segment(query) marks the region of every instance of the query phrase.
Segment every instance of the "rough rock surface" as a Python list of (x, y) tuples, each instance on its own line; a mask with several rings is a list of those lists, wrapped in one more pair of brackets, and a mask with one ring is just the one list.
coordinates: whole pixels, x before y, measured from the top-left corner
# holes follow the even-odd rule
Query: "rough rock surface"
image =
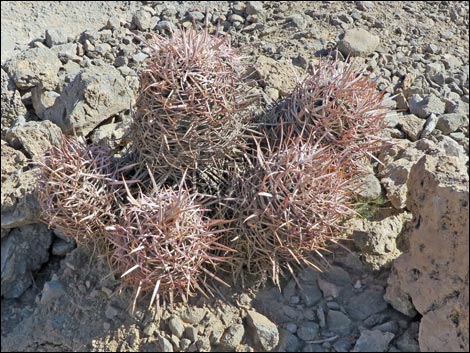
[(338, 43), (338, 48), (344, 56), (363, 56), (367, 55), (371, 53), (376, 49), (380, 42), (380, 38), (377, 36), (361, 28), (351, 29), (345, 31), (341, 39)]
[(19, 121), (23, 120), (27, 112), (27, 111), (21, 99), (21, 95), (18, 91), (14, 82), (2, 68), (1, 71), (1, 134), (3, 138), (5, 131), (12, 126), (15, 121)]
[[(465, 351), (469, 349), (468, 284), (469, 262), (468, 256), (469, 240), (469, 205), (468, 176), (465, 165), (459, 164), (457, 158), (442, 156), (423, 156), (411, 170), (408, 186), (409, 193), (408, 206), (413, 213), (413, 228), (409, 236), (409, 251), (398, 258), (394, 264), (394, 269), (389, 279), (389, 284), (385, 298), (398, 310), (402, 310), (403, 303), (408, 297), (418, 312), (423, 315), (420, 327), (419, 342), (422, 351), (438, 350)], [(404, 296), (396, 299), (392, 293), (400, 293)]]
[(276, 325), (269, 320), (265, 316), (258, 313), (250, 310), (247, 315), (248, 315), (248, 323), (255, 334), (254, 335), (264, 350), (269, 351), (275, 348), (279, 341), (279, 333)]
[(13, 127), (6, 135), (5, 139), (13, 146), (18, 149), (23, 149), (26, 153), (27, 157), (32, 159), (33, 161), (37, 161), (42, 158), (47, 151), (52, 146), (58, 146), (61, 140), (62, 136), (60, 128), (50, 121), (27, 121), (25, 124)]
[(87, 135), (100, 123), (110, 117), (122, 111), (130, 108), (134, 101), (134, 97), (132, 92), (119, 72), (114, 67), (105, 65), (86, 69), (76, 76), (74, 80), (65, 88), (53, 106), (44, 112), (45, 118), (54, 122), (66, 133), (71, 133), (75, 130), (77, 134)]
[(52, 233), (44, 224), (32, 224), (17, 228), (11, 231), (7, 237), (2, 238), (1, 247), (1, 295), (7, 298), (18, 298), (32, 283), (32, 271), (38, 270), (42, 264), (46, 262), (49, 258), (49, 249), (52, 239)]
[(2, 140), (1, 155), (1, 179), (2, 183), (1, 194), (1, 228), (13, 228), (35, 222), (39, 215), (39, 206), (34, 194), (35, 187), (37, 183), (34, 170), (30, 170), (22, 171), (27, 167), (28, 161), (23, 153), (14, 149), (9, 146)]
[(41, 83), (44, 88), (54, 89), (58, 81), (57, 75), (62, 64), (55, 53), (51, 50), (47, 48), (32, 48), (22, 52), (4, 64), (5, 70), (13, 80), (19, 89), (26, 89), (34, 87)]

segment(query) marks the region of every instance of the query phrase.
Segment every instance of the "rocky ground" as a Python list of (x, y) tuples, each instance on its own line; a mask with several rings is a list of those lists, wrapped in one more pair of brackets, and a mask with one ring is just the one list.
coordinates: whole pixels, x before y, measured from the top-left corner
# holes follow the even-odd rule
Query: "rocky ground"
[[(237, 1), (229, 2), (173, 2), (153, 1), (131, 2), (2, 2), (1, 103), (1, 295), (2, 351), (305, 351), (469, 351), (468, 243), (469, 65), (469, 5), (464, 2), (435, 1), (421, 2), (286, 2)], [(172, 27), (207, 21), (220, 24), (249, 57), (266, 107), (288, 93), (300, 73), (320, 57), (332, 53), (356, 56), (378, 79), (378, 89), (387, 92), (395, 113), (388, 115), (385, 135), (395, 143), (381, 150), (361, 194), (372, 202), (361, 211), (364, 217), (349, 221), (347, 249), (333, 247), (327, 256), (330, 266), (322, 274), (311, 269), (300, 270), (295, 279), (286, 279), (280, 289), (274, 286), (217, 288), (213, 298), (196, 297), (186, 306), (147, 308), (148, 298), (139, 299), (135, 313), (131, 314), (132, 290), (119, 290), (119, 279), (109, 274), (108, 263), (38, 222), (38, 207), (34, 195), (33, 161), (58, 140), (61, 131), (80, 130), (92, 140), (118, 149), (128, 125), (138, 86), (138, 73), (149, 53), (139, 38), (151, 30), (163, 33)]]

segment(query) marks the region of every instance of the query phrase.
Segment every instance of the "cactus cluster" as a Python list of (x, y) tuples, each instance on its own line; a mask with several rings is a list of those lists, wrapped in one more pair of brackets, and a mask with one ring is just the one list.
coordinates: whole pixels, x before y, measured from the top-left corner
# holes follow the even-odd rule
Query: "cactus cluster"
[(174, 31), (169, 38), (155, 35), (147, 43), (153, 53), (141, 75), (141, 87), (130, 132), (131, 142), (130, 150), (137, 159), (137, 165), (148, 170), (147, 176), (140, 180), (139, 188), (124, 178), (121, 171), (138, 168), (133, 165), (117, 169), (110, 154), (93, 146), (86, 146), (67, 136), (61, 146), (53, 148), (41, 165), (39, 192), (44, 221), (83, 245), (99, 237), (106, 239), (110, 262), (121, 275), (123, 284), (135, 287), (138, 293), (152, 293), (151, 301), (178, 296), (186, 300), (196, 292), (206, 292), (208, 278), (221, 280), (217, 274), (219, 269), (228, 269), (237, 276), (246, 273), (269, 276), (277, 285), (281, 276), (304, 264), (317, 266), (311, 256), (320, 253), (341, 234), (341, 220), (355, 213), (349, 202), (361, 171), (359, 161), (370, 156), (380, 143), (378, 136), (386, 112), (382, 103), (383, 98), (365, 71), (348, 62), (322, 60), (296, 88), (255, 124), (250, 108), (255, 100), (245, 76), (244, 62), (227, 38), (192, 29)]

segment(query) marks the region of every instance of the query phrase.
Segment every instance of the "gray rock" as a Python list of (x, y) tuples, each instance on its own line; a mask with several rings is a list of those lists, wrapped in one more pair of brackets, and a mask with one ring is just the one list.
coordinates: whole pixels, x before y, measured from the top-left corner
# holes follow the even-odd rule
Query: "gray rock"
[(23, 293), (32, 283), (32, 272), (38, 270), (42, 264), (48, 261), (49, 257), (49, 248), (53, 239), (52, 231), (42, 224), (32, 224), (16, 228), (11, 231), (7, 237), (2, 238), (1, 243), (1, 295), (6, 298), (19, 298)]
[(53, 280), (55, 279), (52, 280), (45, 283), (42, 291), (42, 295), (40, 303), (43, 305), (47, 305), (52, 303), (66, 294), (66, 292), (63, 283), (58, 280)]
[(276, 325), (273, 323), (263, 315), (251, 310), (247, 311), (247, 320), (250, 327), (255, 338), (261, 345), (265, 351), (269, 351), (275, 348), (279, 341), (279, 333)]
[(75, 246), (74, 242), (70, 241), (66, 241), (58, 238), (54, 240), (52, 247), (52, 254), (56, 256), (64, 256), (68, 253), (75, 248)]
[(232, 23), (237, 22), (244, 23), (245, 21), (245, 19), (241, 16), (237, 14), (234, 14), (230, 15), (229, 19)]
[(96, 45), (94, 51), (102, 56), (111, 51), (112, 48), (110, 44), (106, 43), (103, 43)]
[(384, 300), (388, 302), (394, 309), (410, 317), (415, 317), (417, 313), (409, 295), (402, 290), (400, 284), (400, 279), (396, 272), (396, 271), (393, 267), (391, 273), (388, 279), (388, 285), (385, 292), (384, 296)]
[(192, 326), (187, 326), (185, 330), (185, 336), (193, 342), (195, 342), (198, 338), (198, 330), (196, 327)]
[(411, 113), (423, 119), (427, 118), (431, 113), (438, 115), (444, 113), (446, 108), (444, 102), (438, 97), (432, 94), (427, 96), (422, 99), (421, 100), (421, 96), (414, 94), (409, 101), (409, 108)]
[(326, 320), (324, 311), (322, 307), (323, 306), (318, 306), (316, 311), (316, 315), (318, 319), (318, 322), (321, 328), (327, 327), (326, 326)]
[(353, 352), (387, 352), (390, 341), (394, 338), (395, 335), (389, 332), (383, 332), (376, 330), (363, 330), (352, 351)]
[(383, 288), (372, 288), (366, 290), (358, 295), (356, 295), (349, 299), (346, 309), (351, 318), (355, 320), (363, 320), (370, 316), (374, 314), (382, 311), (387, 308), (387, 304), (383, 298)]
[(112, 320), (118, 315), (118, 311), (115, 307), (110, 304), (108, 304), (105, 310), (105, 317), (110, 320)]
[(152, 17), (150, 13), (144, 10), (139, 10), (134, 14), (133, 18), (133, 22), (139, 30), (144, 31), (152, 28)]
[(407, 136), (413, 142), (418, 140), (425, 124), (426, 120), (420, 118), (412, 114), (408, 114), (410, 115), (405, 115), (400, 117), (398, 125), (401, 129)]
[(420, 352), (418, 340), (419, 330), (419, 322), (412, 322), (407, 330), (399, 337), (395, 341), (395, 345), (400, 351), (405, 352)]
[(467, 115), (458, 113), (451, 113), (447, 114), (444, 114), (439, 117), (436, 127), (440, 130), (446, 135), (456, 131), (461, 127), (468, 123), (469, 120)]
[(334, 348), (336, 352), (350, 352), (353, 347), (355, 343), (355, 339), (351, 337), (341, 337), (333, 343), (333, 348)]
[(394, 334), (396, 334), (400, 331), (400, 327), (397, 321), (388, 321), (384, 323), (378, 325), (373, 328), (374, 330), (378, 330), (384, 332), (390, 332)]
[(404, 224), (411, 219), (411, 214), (404, 212), (399, 214), (384, 218), (379, 221), (371, 221), (364, 219), (353, 224), (352, 237), (355, 245), (360, 251), (363, 262), (367, 264), (372, 270), (377, 271), (386, 265), (390, 263), (401, 254), (397, 246), (397, 241), (404, 228)]
[(77, 75), (73, 81), (65, 87), (59, 98), (55, 102), (54, 106), (46, 110), (44, 114), (45, 118), (54, 122), (66, 133), (71, 133), (75, 130), (77, 134), (88, 135), (97, 125), (111, 116), (118, 113), (123, 110), (130, 108), (134, 100), (134, 94), (118, 70), (111, 66), (107, 66), (92, 67), (85, 69)]
[(346, 315), (339, 311), (329, 310), (327, 314), (326, 321), (327, 326), (329, 330), (336, 334), (341, 336), (345, 336), (349, 334), (351, 330), (351, 321)]
[(358, 196), (370, 200), (374, 200), (378, 198), (382, 193), (381, 185), (379, 179), (373, 174), (369, 174), (360, 180), (361, 185), (355, 192)]
[(37, 182), (36, 170), (28, 170), (23, 173), (23, 169), (27, 166), (27, 158), (19, 151), (17, 151), (10, 147), (2, 139), (1, 156), (1, 178), (2, 182), (1, 193), (1, 228), (13, 228), (37, 222), (40, 214), (40, 210), (35, 193)]
[(153, 334), (158, 332), (158, 327), (155, 322), (150, 322), (149, 324), (144, 327), (143, 331), (144, 335), (148, 336), (152, 336), (155, 335)]
[(170, 330), (176, 337), (181, 338), (183, 335), (185, 328), (185, 327), (181, 319), (177, 316), (174, 316), (169, 320), (168, 325)]
[(232, 350), (236, 348), (240, 343), (242, 339), (245, 332), (244, 326), (240, 324), (236, 324), (227, 328), (222, 336), (220, 340), (220, 342), (226, 349), (230, 349)]
[(436, 115), (432, 113), (429, 116), (426, 120), (426, 122), (420, 136), (420, 138), (425, 138), (429, 136), (434, 130), (436, 126), (439, 119)]
[(339, 51), (345, 56), (365, 56), (373, 52), (378, 46), (380, 42), (380, 38), (378, 36), (374, 35), (363, 29), (359, 28), (357, 29), (352, 29), (346, 30), (341, 39), (337, 44)]
[(293, 26), (299, 29), (305, 29), (307, 24), (306, 21), (305, 17), (302, 14), (298, 13), (290, 16), (288, 19)]
[(285, 329), (291, 333), (294, 334), (297, 332), (297, 328), (298, 328), (296, 324), (294, 323), (288, 323), (285, 325)]
[(317, 285), (313, 285), (303, 284), (301, 289), (300, 290), (300, 295), (304, 303), (307, 307), (310, 307), (316, 304), (322, 297), (322, 293), (318, 286)]
[(140, 52), (132, 56), (132, 60), (137, 63), (141, 63), (142, 62), (149, 57), (148, 56), (148, 55), (142, 52)]
[(327, 298), (331, 297), (332, 298), (338, 298), (341, 292), (341, 287), (335, 284), (320, 278), (318, 280), (318, 285), (322, 292), (324, 297)]
[(297, 332), (297, 336), (301, 339), (305, 341), (309, 341), (314, 340), (317, 336), (319, 332), (319, 325), (313, 322), (306, 322), (302, 324), (298, 328)]
[(114, 16), (109, 17), (107, 21), (106, 28), (111, 29), (119, 29), (121, 26), (121, 20), (118, 16), (112, 15)]
[(47, 48), (34, 48), (23, 51), (5, 63), (4, 69), (13, 80), (19, 89), (28, 89), (38, 85), (41, 83), (45, 89), (54, 89), (58, 81), (57, 75), (62, 64), (55, 53), (51, 50)]
[(55, 104), (56, 99), (60, 96), (57, 92), (53, 91), (44, 90), (41, 84), (37, 86), (32, 88), (31, 92), (31, 96), (34, 109), (37, 116), (42, 119), (44, 118), (44, 112)]
[(445, 151), (446, 155), (457, 157), (464, 165), (468, 160), (469, 158), (464, 149), (460, 144), (450, 137), (448, 136), (442, 136), (442, 140), (436, 145)]
[(192, 342), (188, 339), (186, 338), (182, 338), (180, 341), (180, 346), (179, 344), (180, 351), (188, 351), (188, 349), (190, 346)]
[(63, 44), (67, 43), (67, 34), (64, 30), (57, 29), (53, 28), (55, 29), (47, 29), (45, 33), (45, 44), (50, 48), (56, 45)]
[(279, 331), (279, 343), (277, 349), (277, 351), (281, 352), (285, 351), (286, 352), (298, 352), (301, 347), (301, 341), (295, 335), (284, 329), (280, 328)]
[(174, 351), (173, 346), (170, 341), (163, 336), (159, 334), (157, 336), (159, 347), (161, 352), (172, 352)]
[(246, 4), (246, 12), (248, 15), (252, 15), (261, 16), (264, 14), (263, 3), (262, 1), (248, 1)]
[(207, 308), (190, 307), (188, 308), (182, 312), (180, 316), (182, 320), (190, 324), (195, 325), (199, 324), (206, 315), (207, 313)]
[(17, 121), (25, 120), (24, 119), (27, 113), (26, 107), (24, 105), (21, 99), (20, 93), (18, 91), (14, 82), (2, 68), (1, 71), (1, 134), (3, 138), (4, 132), (13, 125)]
[(118, 56), (115, 58), (114, 65), (114, 66), (119, 67), (124, 66), (128, 64), (128, 58), (125, 56)]
[(62, 133), (59, 127), (50, 121), (27, 121), (25, 124), (13, 127), (6, 135), (5, 139), (13, 146), (17, 148), (22, 148), (26, 153), (28, 157), (35, 161), (41, 160), (46, 152), (53, 146), (58, 146), (62, 139)]

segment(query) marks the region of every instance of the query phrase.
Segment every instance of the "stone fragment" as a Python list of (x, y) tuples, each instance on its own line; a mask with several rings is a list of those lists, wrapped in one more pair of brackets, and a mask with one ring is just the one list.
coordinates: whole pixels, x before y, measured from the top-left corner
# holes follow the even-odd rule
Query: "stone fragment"
[(52, 29), (47, 29), (45, 33), (45, 44), (50, 48), (56, 45), (63, 44), (67, 43), (67, 35), (65, 31), (58, 29), (54, 28)]
[(74, 242), (70, 241), (66, 241), (62, 239), (57, 238), (53, 243), (52, 248), (52, 254), (55, 256), (64, 256), (68, 253), (75, 248), (75, 246)]
[(395, 335), (389, 332), (382, 332), (378, 330), (363, 330), (352, 351), (353, 352), (384, 352), (388, 351), (388, 347), (390, 342), (394, 337)]
[(150, 13), (144, 10), (139, 10), (134, 14), (133, 18), (133, 22), (140, 31), (144, 31), (152, 28), (152, 17)]
[(227, 349), (234, 350), (240, 343), (242, 339), (245, 332), (244, 326), (240, 324), (234, 324), (226, 329), (223, 335), (220, 340), (220, 343)]
[(194, 325), (198, 325), (206, 315), (207, 313), (207, 309), (203, 308), (195, 307), (189, 307), (182, 312), (180, 316), (182, 320), (190, 324)]
[(326, 320), (326, 324), (329, 330), (341, 336), (345, 336), (349, 334), (351, 329), (351, 325), (352, 323), (350, 319), (346, 315), (339, 311), (329, 310), (327, 314)]
[(295, 85), (295, 70), (293, 65), (286, 60), (277, 61), (261, 54), (252, 68), (253, 72), (253, 78), (259, 81), (260, 85), (264, 88), (269, 87), (277, 89), (280, 94), (284, 96), (291, 92)]
[(169, 320), (168, 325), (170, 330), (176, 337), (181, 338), (183, 335), (185, 328), (185, 327), (181, 319), (177, 316), (174, 316)]
[(420, 118), (412, 114), (408, 114), (410, 115), (405, 115), (400, 117), (398, 125), (401, 129), (412, 142), (417, 141), (419, 138), (426, 122), (426, 120)]
[(21, 99), (21, 95), (18, 91), (14, 82), (2, 68), (1, 71), (1, 131), (2, 139), (7, 129), (11, 127), (15, 122), (24, 120), (27, 113), (26, 107), (24, 105)]
[(438, 97), (433, 94), (428, 95), (423, 98), (416, 94), (411, 97), (409, 101), (409, 105), (410, 113), (415, 115), (420, 118), (425, 119), (432, 113), (438, 115), (444, 113), (446, 108), (444, 102)]
[(379, 313), (387, 308), (387, 303), (384, 301), (383, 296), (384, 293), (382, 288), (377, 288), (368, 289), (358, 295), (349, 298), (348, 302), (346, 306), (346, 310), (352, 319), (357, 320), (363, 320), (376, 313)]
[(45, 89), (49, 89), (53, 90), (58, 82), (58, 78), (57, 75), (62, 64), (55, 53), (51, 50), (47, 48), (31, 48), (20, 53), (5, 63), (4, 69), (13, 80), (18, 88), (22, 90), (31, 88), (40, 84), (41, 83)]
[(29, 121), (21, 125), (13, 127), (6, 135), (5, 140), (18, 149), (22, 148), (26, 152), (27, 156), (34, 161), (38, 161), (42, 159), (47, 151), (53, 146), (57, 146), (61, 143), (62, 137), (62, 133), (59, 127), (50, 121)]
[(47, 305), (50, 304), (54, 302), (66, 294), (64, 286), (59, 280), (52, 280), (45, 283), (42, 292), (41, 301), (39, 302), (43, 305)]
[(423, 129), (421, 133), (420, 138), (425, 138), (429, 136), (434, 130), (435, 129), (439, 119), (435, 114), (431, 113), (427, 119)]
[(262, 348), (266, 351), (270, 351), (276, 347), (279, 341), (279, 333), (276, 325), (273, 323), (263, 315), (251, 310), (247, 311), (247, 317), (248, 323), (256, 340), (261, 344)]
[(377, 36), (363, 29), (359, 28), (351, 29), (345, 31), (340, 40), (337, 44), (339, 51), (345, 56), (365, 56), (373, 52), (378, 46), (380, 42), (380, 38)]
[(87, 135), (100, 123), (113, 115), (130, 108), (134, 100), (134, 96), (132, 91), (117, 69), (112, 66), (104, 65), (106, 66), (92, 67), (85, 69), (78, 74), (72, 82), (65, 87), (60, 96), (52, 107), (46, 110), (44, 114), (45, 119), (50, 120), (57, 124), (66, 133), (71, 133), (75, 130), (77, 134)]
[(436, 127), (443, 133), (447, 135), (457, 130), (461, 127), (468, 124), (469, 120), (467, 115), (456, 113), (451, 113), (447, 114), (444, 114), (439, 117)]
[(18, 298), (32, 283), (32, 272), (38, 270), (49, 258), (49, 248), (53, 239), (52, 231), (48, 229), (46, 225), (42, 224), (30, 224), (13, 229), (7, 237), (2, 238), (1, 243), (1, 296), (7, 298)]
[(380, 182), (378, 178), (373, 174), (369, 174), (364, 177), (360, 179), (360, 186), (355, 192), (358, 196), (368, 200), (375, 200), (381, 195), (382, 191)]
[(302, 324), (298, 328), (297, 332), (297, 336), (301, 339), (305, 341), (309, 341), (314, 340), (316, 339), (319, 332), (319, 325), (313, 322), (306, 322)]
[[(469, 205), (468, 176), (465, 164), (454, 157), (439, 154), (424, 156), (412, 167), (408, 183), (409, 195), (407, 205), (414, 215), (409, 240), (409, 250), (394, 261), (393, 271), (388, 281), (387, 294), (386, 299), (398, 310), (402, 310), (393, 294), (400, 293), (409, 297), (416, 310), (423, 315), (419, 331), (419, 343), (421, 351), (468, 351), (469, 345), (468, 323), (469, 319), (468, 308), (469, 304), (468, 287)], [(397, 301), (402, 304), (402, 298)]]

